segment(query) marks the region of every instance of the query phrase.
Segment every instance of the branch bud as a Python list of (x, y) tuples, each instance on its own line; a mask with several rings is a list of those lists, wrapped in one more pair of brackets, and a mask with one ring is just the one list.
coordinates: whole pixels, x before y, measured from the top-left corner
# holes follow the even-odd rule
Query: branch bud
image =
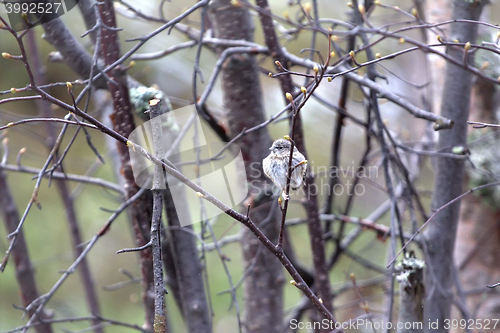
[(416, 8), (412, 8), (411, 13), (415, 18), (418, 18), (418, 12)]
[(294, 286), (296, 286), (296, 284), (297, 284), (295, 280), (291, 279), (293, 280), (290, 280), (290, 284)]
[(339, 40), (337, 39), (339, 39), (337, 35), (333, 35), (330, 37), (331, 41), (335, 42)]
[(291, 139), (289, 135), (285, 135), (283, 138), (290, 141)]
[(319, 71), (319, 69), (317, 65), (316, 64), (313, 68), (313, 71), (316, 73), (320, 72)]
[(353, 59), (355, 59), (355, 52), (351, 50), (349, 53), (349, 56)]
[(196, 192), (196, 195), (201, 198), (202, 198), (206, 197), (200, 192)]
[(399, 40), (399, 44), (404, 44), (406, 42), (405, 38), (401, 37)]
[(336, 54), (335, 51), (333, 51), (330, 53), (330, 57), (332, 58), (335, 57)]
[(11, 88), (10, 91), (13, 95), (14, 94), (18, 92), (19, 91), (15, 88)]
[(273, 73), (271, 72), (269, 72), (268, 75), (269, 77), (273, 77)]
[(463, 146), (456, 146), (452, 147), (452, 153), (458, 155), (468, 155), (470, 152), (468, 148)]
[(11, 54), (6, 52), (2, 52), (2, 57), (6, 59), (8, 59), (12, 58), (12, 55)]
[(68, 90), (72, 90), (72, 83), (68, 82), (66, 82), (66, 87), (67, 85)]
[(467, 42), (464, 47), (465, 51), (467, 52), (471, 47), (471, 43), (469, 42)]
[(308, 15), (310, 14), (311, 6), (311, 4), (310, 3), (306, 3), (302, 5), (304, 12)]
[(366, 13), (365, 6), (362, 4), (358, 4), (358, 9), (362, 16), (363, 15)]
[(439, 35), (437, 35), (436, 38), (440, 43), (444, 43), (444, 42), (443, 38)]
[(332, 77), (329, 77), (327, 78), (328, 82), (332, 82), (333, 78), (332, 80)]
[(305, 95), (307, 93), (307, 89), (303, 86), (301, 88), (301, 92)]
[(375, 56), (377, 59), (381, 58), (381, 54), (380, 53), (376, 53)]
[(293, 101), (293, 97), (292, 97), (291, 93), (287, 92), (285, 96), (286, 96), (286, 97), (289, 101)]

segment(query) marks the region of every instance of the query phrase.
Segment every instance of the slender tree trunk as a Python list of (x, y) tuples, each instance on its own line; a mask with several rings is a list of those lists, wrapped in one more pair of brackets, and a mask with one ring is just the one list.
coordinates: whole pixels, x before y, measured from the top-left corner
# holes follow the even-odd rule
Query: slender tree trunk
[[(461, 313), (452, 310), (452, 318), (456, 319), (469, 318), (476, 318), (484, 321), (500, 318), (500, 294), (491, 289), (484, 289), (484, 286), (500, 282), (500, 259), (498, 247), (500, 240), (500, 208), (498, 201), (492, 200), (495, 196), (491, 191), (498, 191), (499, 187), (495, 187), (488, 191), (473, 194), (464, 198), (462, 202), (455, 249), (456, 283), (456, 288), (463, 306)], [(479, 183), (496, 181), (498, 154), (498, 136), (491, 135), (496, 129), (471, 129), (471, 134), (479, 135), (483, 138), (489, 135), (491, 139), (478, 146), (471, 147), (471, 156), (477, 169), (471, 169), (465, 183), (469, 188), (477, 184), (478, 173), (482, 179)], [(474, 86), (472, 91), (470, 120), (491, 123), (499, 123), (496, 115), (499, 105), (497, 86), (480, 78), (475, 78)], [(483, 171), (483, 165), (477, 163), (475, 158), (483, 161), (485, 168), (492, 172), (491, 174)], [(465, 290), (477, 290), (477, 292), (466, 294)], [(481, 35), (483, 29), (479, 28), (479, 34)], [(481, 20), (486, 21), (484, 17), (484, 11)], [(484, 32), (489, 34), (489, 27)], [(486, 295), (485, 290), (491, 292)]]
[[(273, 333), (281, 331), (283, 315), (283, 274), (282, 267), (275, 255), (268, 251), (250, 231), (244, 228), (242, 243), (245, 269), (250, 269), (245, 279), (244, 295), (246, 332)], [(230, 135), (234, 137), (244, 129), (252, 127), (265, 121), (259, 77), (258, 67), (254, 56), (249, 54), (234, 54), (226, 60), (221, 73), (224, 104), (226, 109), (230, 128)], [(255, 223), (260, 225), (265, 233), (273, 242), (277, 243), (280, 213), (277, 203), (262, 194), (269, 185), (262, 172), (255, 172), (256, 165), (260, 168), (262, 160), (267, 156), (271, 141), (266, 129), (261, 129), (247, 134), (236, 143), (241, 147), (248, 180), (251, 185), (248, 203), (253, 207), (250, 212), (250, 216)], [(248, 10), (242, 6), (233, 6), (230, 0), (214, 0), (210, 6), (210, 16), (216, 37), (227, 39), (241, 39), (252, 41), (254, 29)]]
[[(12, 256), (14, 263), (16, 274), (16, 278), (20, 288), (20, 295), (23, 305), (26, 307), (39, 297), (35, 276), (35, 271), (31, 262), (23, 230), (21, 229), (18, 234), (16, 243), (13, 249)], [(20, 220), (19, 213), (8, 184), (6, 175), (4, 170), (0, 169), (0, 208), (6, 229), (8, 234), (15, 231)], [(50, 324), (46, 323), (34, 326), (37, 333), (53, 333), (52, 328)], [(47, 319), (47, 315), (44, 309), (41, 314), (41, 319)], [(28, 313), (29, 316), (32, 316), (37, 307), (33, 307)]]
[[(128, 137), (135, 126), (129, 97), (126, 74), (122, 66), (118, 66), (107, 74), (118, 84), (108, 82), (108, 88), (112, 97), (114, 111), (111, 117), (114, 129), (123, 136)], [(147, 196), (143, 196), (132, 204), (129, 208), (130, 215), (134, 229), (137, 247), (145, 245), (150, 240), (150, 225), (152, 213), (152, 203)], [(154, 292), (151, 249), (146, 249), (140, 252), (140, 263), (142, 276), (143, 294), (146, 321), (145, 329), (153, 330), (154, 312)], [(120, 50), (117, 32), (103, 27), (101, 28), (100, 49), (105, 65), (108, 66), (115, 62), (120, 56)], [(117, 142), (117, 149), (120, 155), (121, 163), (121, 173), (125, 179), (126, 197), (130, 198), (140, 189), (135, 182), (130, 162), (130, 156), (127, 146)], [(98, 6), (102, 22), (109, 27), (116, 27), (116, 20), (112, 1), (107, 0)]]
[[(325, 242), (323, 238), (323, 230), (318, 212), (318, 207), (314, 176), (313, 176), (309, 169), (305, 182), (305, 186), (306, 197), (303, 204), (307, 214), (307, 222), (310, 238), (313, 259), (314, 271), (314, 287), (317, 291), (317, 296), (322, 299), (323, 303), (328, 310), (333, 314), (333, 308), (331, 291), (325, 252)], [(289, 68), (288, 63), (282, 52), (278, 38), (275, 31), (270, 9), (267, 0), (256, 0), (256, 4), (261, 8), (259, 15), (264, 32), (265, 41), (275, 61), (279, 61), (284, 68)], [(307, 154), (301, 116), (299, 113), (296, 120), (293, 139), (298, 150), (302, 152), (307, 159)], [(289, 103), (286, 97), (286, 93), (294, 94), (295, 88), (291, 75), (282, 75), (278, 77), (285, 103)], [(277, 64), (276, 68), (281, 68)], [(325, 330), (318, 329), (320, 332)]]
[[(456, 202), (446, 208), (437, 215), (427, 228), (424, 234), (424, 238), (426, 250), (426, 261), (425, 288), (427, 295), (424, 310), (424, 322), (438, 320), (439, 327), (437, 332), (447, 332), (444, 328), (444, 320), (450, 318), (450, 312), (453, 299), (453, 254), (455, 243), (460, 202)], [(437, 151), (449, 152), (453, 146), (465, 146), (466, 142), (467, 128), (472, 80), (472, 74), (463, 69), (448, 63), (446, 69), (446, 74), (441, 109), (441, 115), (454, 120), (454, 128), (440, 132)], [(445, 158), (439, 158), (436, 162), (437, 168), (432, 203), (432, 208), (436, 209), (446, 204), (458, 196), (463, 192), (464, 160)], [(455, 0), (453, 6), (453, 19), (461, 19), (478, 20), (483, 6), (483, 2), (468, 2), (460, 0)], [(462, 42), (474, 42), (477, 34), (477, 25), (468, 23), (453, 23), (450, 35)], [(464, 59), (464, 48), (448, 45), (446, 53), (458, 59)], [(471, 54), (467, 58), (468, 64), (473, 64), (473, 58)], [(425, 325), (426, 332), (432, 330)]]

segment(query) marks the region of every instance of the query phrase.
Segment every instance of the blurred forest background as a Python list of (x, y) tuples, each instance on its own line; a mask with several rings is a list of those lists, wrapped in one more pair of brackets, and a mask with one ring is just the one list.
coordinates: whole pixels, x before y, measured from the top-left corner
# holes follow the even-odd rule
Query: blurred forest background
[[(341, 107), (342, 75), (329, 82), (325, 77), (300, 111), (309, 164), (319, 188), (317, 202), (323, 214), (328, 194), (321, 186), (328, 183), (339, 108), (347, 110), (339, 152), (338, 170), (345, 170), (338, 181), (348, 190), (347, 184), (354, 182), (357, 168), (364, 155), (369, 176), (359, 181), (363, 194), (355, 197), (348, 215), (391, 228), (395, 213), (388, 196), (382, 149), (378, 140), (373, 140), (371, 150), (366, 154), (366, 128), (352, 121), (351, 116), (366, 122), (370, 91), (354, 83), (350, 87), (345, 105)], [(375, 228), (365, 228), (343, 252), (328, 275), (335, 318), (341, 322), (370, 313), (374, 321), (386, 320), (389, 308), (398, 319), (397, 295), (391, 306), (391, 270), (386, 267), (395, 254), (390, 242), (397, 239), (396, 252), (402, 247), (398, 237), (392, 238)], [(87, 255), (102, 317), (143, 327), (144, 323), (143, 290), (138, 255), (134, 253), (115, 254), (118, 250), (137, 246), (128, 215), (122, 213)], [(47, 292), (75, 260), (64, 202), (55, 183), (43, 180), (38, 197), (40, 208), (31, 208), (23, 228), (40, 295)], [(418, 48), (377, 63), (378, 84), (420, 109), (440, 112), (446, 62), (439, 55), (426, 53)], [(223, 258), (214, 249), (203, 252), (202, 264), (206, 290), (213, 318), (212, 332), (238, 332), (237, 311), (245, 318), (244, 283), (246, 262), (242, 253), (242, 239), (222, 246)], [(433, 144), (439, 132), (434, 132), (428, 120), (419, 119), (389, 100), (380, 98), (379, 109), (388, 135), (414, 150), (390, 148), (404, 159), (421, 202), (429, 217), (436, 169), (430, 153), (415, 154), (416, 150), (438, 152)], [(197, 57), (197, 42), (189, 46), (150, 60), (135, 59), (127, 74), (148, 88), (154, 86), (168, 97), (174, 109), (193, 104), (193, 67)], [(122, 193), (95, 185), (67, 181), (69, 195), (73, 198), (82, 238), (85, 243), (96, 234), (122, 202)], [(186, 11), (194, 1), (114, 1), (122, 55), (138, 42), (127, 39), (146, 35), (164, 24), (140, 17), (127, 8), (127, 4), (149, 17), (158, 17), (161, 2), (165, 19), (170, 20)], [(117, 169), (113, 161), (114, 147), (103, 133), (88, 128), (93, 144), (107, 163), (102, 164), (88, 145), (85, 135), (80, 132), (64, 160), (64, 172), (117, 182)], [(371, 8), (365, 26), (391, 30), (418, 25), (411, 15), (421, 6), (427, 22), (444, 22), (451, 14), (451, 2), (443, 1), (430, 4), (419, 1), (383, 1)], [(323, 29), (348, 31), (335, 22), (350, 22), (353, 6), (337, 0), (289, 1), (268, 0), (273, 14), (294, 22), (308, 23), (304, 15), (319, 16)], [(20, 158), (22, 166), (40, 169), (47, 159), (46, 128), (42, 123), (32, 122), (0, 131), (8, 140), (8, 164), (17, 165), (18, 152), (26, 147)], [(275, 28), (281, 44), (290, 54), (319, 63), (328, 56), (329, 42), (325, 35), (310, 29), (299, 29), (282, 19), (276, 19)], [(496, 296), (491, 306), (499, 306), (497, 292), (484, 287), (500, 279), (498, 267), (490, 272), (474, 267), (471, 274), (485, 276), (471, 285), (465, 280), (465, 292), (454, 285), (458, 300), (452, 307), (453, 318), (480, 317), (480, 305)], [(294, 247), (295, 260), (309, 271), (314, 271), (309, 229), (304, 220), (307, 215), (303, 205), (304, 193), (291, 194), (286, 237)], [(29, 316), (17, 307), (23, 307), (12, 258), (0, 278), (0, 333), (25, 324)], [(80, 277), (75, 273), (64, 282), (45, 307), (50, 318), (88, 317), (89, 311)], [(53, 53), (58, 50), (43, 38), (44, 27), (36, 26), (30, 30), (31, 45), (37, 45), (45, 82), (64, 82), (83, 79)], [(287, 105), (279, 79), (266, 74), (280, 72), (270, 54), (257, 54), (264, 116), (267, 120)], [(498, 234), (496, 191), (492, 190), (481, 197), (471, 197), (469, 205), (462, 207), (461, 223), (487, 218), (493, 221), (488, 233)], [(471, 120), (496, 122), (497, 88), (486, 87), (474, 80)], [(25, 87), (29, 81), (23, 61), (0, 58), (0, 92)], [(5, 171), (10, 189), (21, 216), (32, 195), (35, 182), (33, 174)], [(166, 29), (146, 42), (134, 55), (160, 52), (192, 40), (177, 29)], [(0, 126), (41, 115), (36, 100), (0, 104)], [(62, 21), (91, 55), (95, 49), (91, 34), (79, 38), (87, 29), (79, 7), (60, 17)], [(311, 309), (301, 291), (288, 283), (292, 278), (285, 272), (283, 290), (284, 318), (293, 315), (298, 308)], [(205, 104), (222, 128), (228, 129), (223, 89), (219, 77)], [(412, 198), (409, 204), (400, 192), (397, 219), (410, 236), (426, 219), (416, 218)], [(205, 81), (197, 80), (198, 98), (206, 87), (220, 54), (203, 46), (198, 64)], [(240, 223), (225, 214), (210, 221), (217, 240), (242, 233)], [(168, 321), (172, 332), (190, 332), (173, 294), (166, 295)], [(436, 45), (436, 30), (449, 42), (455, 37), (446, 35), (451, 25), (444, 25), (437, 30), (411, 29), (401, 32), (406, 38)], [(500, 73), (498, 55), (477, 52), (473, 65), (495, 80)], [(373, 54), (388, 55), (413, 47), (401, 38), (388, 38), (370, 48)], [(254, 42), (265, 47), (264, 33), (254, 1), (248, 4), (232, 1), (227, 4), (248, 10), (255, 27)], [(289, 121), (283, 116), (265, 127), (273, 141), (290, 133)], [(19, 56), (19, 45), (8, 31), (0, 29), (0, 51)], [(456, 267), (464, 269), (474, 258), (469, 246), (457, 240)], [(332, 38), (339, 47), (330, 64), (343, 59), (349, 63), (348, 34)], [(500, 8), (498, 2), (493, 1), (484, 7), (481, 20), (497, 26)], [(351, 197), (344, 191), (336, 196), (328, 214), (342, 215)], [(308, 77), (290, 75), (298, 89), (313, 80), (314, 70), (293, 65), (289, 70), (312, 75)], [(337, 219), (323, 245), (328, 261), (336, 251)], [(481, 25), (478, 39), (470, 42), (479, 46), (483, 40), (497, 42), (497, 28)], [(87, 320), (60, 324), (53, 331), (84, 332), (90, 324)], [(458, 230), (458, 238), (486, 240), (485, 231), (476, 231), (471, 225)], [(102, 113), (96, 99), (110, 101), (109, 96), (96, 91), (87, 112), (100, 120)], [(54, 97), (72, 105), (66, 84), (46, 90)], [(202, 11), (197, 10), (180, 22), (199, 31)], [(489, 259), (479, 267), (498, 265), (498, 246), (485, 250)], [(2, 227), (0, 231), (0, 252), (2, 256), (9, 248), (8, 232)], [(203, 129), (209, 140), (222, 141), (212, 126), (202, 120)], [(495, 131), (469, 128), (473, 132), (470, 142)], [(70, 126), (60, 146), (67, 147), (77, 127)], [(350, 235), (360, 224), (346, 222), (342, 235)], [(225, 264), (235, 286), (237, 305), (233, 302)], [(489, 89), (489, 109), (486, 117), (481, 93)], [(474, 147), (493, 147), (496, 141), (481, 140), (478, 145), (469, 147), (474, 156)], [(465, 182), (464, 190), (487, 183), (481, 178), (466, 176), (478, 180), (474, 183)], [(64, 118), (68, 111), (51, 104), (55, 117)], [(121, 332), (128, 329), (110, 324), (102, 327), (107, 332)], [(358, 64), (369, 60), (365, 52), (361, 51), (354, 58)], [(208, 232), (199, 222), (192, 227), (196, 234)], [(354, 72), (363, 78), (368, 75), (367, 67), (363, 66)], [(395, 190), (402, 178), (392, 169)], [(424, 256), (420, 247), (410, 245), (421, 260)], [(72, 84), (76, 96), (85, 85)], [(0, 94), (1, 99), (29, 94)], [(208, 38), (214, 26), (213, 22), (205, 27)], [(374, 33), (368, 34), (371, 43), (381, 36)], [(466, 300), (468, 296), (483, 300), (472, 304)], [(0, 4), (0, 16), (6, 17), (5, 8)], [(319, 319), (314, 313), (302, 321)], [(321, 221), (324, 229), (330, 222), (327, 218)], [(57, 134), (63, 125), (54, 123)], [(358, 38), (355, 49), (365, 42)], [(143, 122), (136, 115), (136, 124)], [(5, 154), (6, 143), (0, 149)], [(493, 198), (487, 204), (484, 197)]]

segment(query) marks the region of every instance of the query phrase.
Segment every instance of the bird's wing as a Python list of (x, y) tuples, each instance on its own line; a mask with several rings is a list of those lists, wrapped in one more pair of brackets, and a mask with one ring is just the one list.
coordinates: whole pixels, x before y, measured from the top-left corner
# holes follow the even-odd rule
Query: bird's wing
[(298, 152), (294, 152), (292, 158), (292, 166), (294, 166), (301, 162), (305, 160), (305, 158), (302, 154)]

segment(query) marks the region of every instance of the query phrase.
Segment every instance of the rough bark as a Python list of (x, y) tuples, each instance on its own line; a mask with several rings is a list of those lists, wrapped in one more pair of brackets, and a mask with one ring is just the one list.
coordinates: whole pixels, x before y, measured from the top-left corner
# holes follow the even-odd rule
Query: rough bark
[(401, 333), (418, 333), (423, 332), (423, 301), (425, 294), (423, 280), (424, 262), (413, 257), (408, 257), (410, 258), (403, 259), (402, 263), (395, 268), (398, 273), (396, 278), (400, 285), (400, 297), (399, 301), (400, 305), (398, 323), (402, 323), (396, 332)]
[[(120, 65), (111, 70), (108, 74), (117, 84), (108, 81), (108, 88), (112, 97), (114, 112), (111, 116), (114, 130), (127, 138), (135, 127), (133, 115), (130, 103), (125, 71)], [(152, 256), (150, 248), (140, 252), (140, 262), (142, 277), (143, 293), (146, 321), (145, 325), (147, 329), (152, 330), (154, 318), (154, 291), (152, 265)], [(134, 229), (136, 240), (136, 246), (144, 246), (150, 239), (150, 226), (152, 210), (151, 203), (144, 196), (132, 204), (129, 208), (130, 215)], [(104, 62), (107, 67), (116, 61), (120, 56), (120, 51), (117, 32), (102, 27), (101, 32), (101, 49)], [(130, 155), (127, 147), (121, 143), (117, 143), (117, 149), (120, 155), (121, 163), (121, 173), (125, 179), (125, 187), (127, 199), (132, 196), (140, 189), (135, 182), (130, 162)], [(109, 27), (116, 27), (116, 22), (113, 5), (111, 1), (104, 1), (103, 5), (98, 6), (102, 22)]]
[[(153, 209), (151, 227), (151, 240), (150, 240), (152, 252), (154, 280), (155, 304), (154, 333), (167, 333), (167, 325), (165, 307), (165, 293), (162, 262), (162, 254), (160, 230), (163, 206), (161, 189), (164, 181), (162, 165), (155, 165), (153, 175), (153, 185), (151, 191), (153, 195)], [(149, 102), (150, 109), (149, 112), (150, 116), (151, 132), (151, 136), (153, 141), (154, 155), (160, 157), (164, 155), (163, 146), (163, 141), (162, 128), (160, 116), (160, 100), (154, 99)]]
[[(280, 332), (283, 316), (283, 297), (282, 290), (284, 278), (281, 265), (274, 254), (262, 248), (261, 242), (248, 230), (244, 228), (242, 243), (245, 268), (252, 267), (245, 279), (244, 297), (245, 307), (245, 324), (247, 332)], [(231, 136), (235, 136), (245, 128), (249, 128), (265, 121), (259, 77), (258, 67), (254, 56), (247, 54), (233, 54), (224, 64), (221, 77), (224, 104), (227, 113)], [(268, 153), (268, 149), (271, 144), (271, 140), (265, 128), (247, 134), (235, 143), (241, 147), (247, 173), (247, 180), (251, 182), (249, 199), (246, 201), (253, 206), (250, 212), (250, 216), (255, 223), (261, 226), (266, 234), (273, 242), (277, 242), (278, 234), (279, 209), (270, 209), (278, 203), (270, 201), (270, 197), (262, 196), (268, 184), (262, 172), (256, 172), (251, 169), (252, 164), (259, 165)], [(241, 6), (233, 6), (229, 0), (214, 0), (209, 7), (211, 21), (216, 37), (227, 39), (240, 39), (252, 41), (254, 28), (248, 10)], [(224, 49), (218, 49), (219, 54)]]
[[(427, 294), (424, 311), (425, 322), (438, 320), (439, 326), (437, 332), (447, 332), (444, 328), (444, 320), (450, 318), (450, 313), (453, 297), (452, 288), (454, 284), (453, 275), (453, 254), (455, 243), (460, 202), (456, 202), (446, 208), (437, 215), (427, 228), (424, 234), (424, 239), (426, 247), (426, 262), (425, 287)], [(466, 142), (467, 127), (472, 81), (472, 74), (448, 62), (446, 69), (446, 74), (441, 109), (441, 116), (453, 119), (455, 126), (451, 129), (441, 132), (436, 150), (449, 152), (453, 146), (465, 146)], [(464, 174), (464, 160), (440, 158), (436, 161), (436, 174), (431, 208), (436, 209), (444, 205), (461, 194)], [(460, 0), (455, 0), (453, 6), (453, 18), (475, 20), (479, 19), (484, 2), (468, 2)], [(450, 35), (454, 39), (465, 42), (474, 42), (477, 34), (477, 25), (468, 23), (454, 23), (451, 28)], [(464, 59), (464, 49), (448, 45), (446, 53), (457, 59)], [(469, 63), (473, 65), (473, 58), (471, 54), (467, 58)], [(425, 327), (425, 331), (431, 331), (429, 327)]]

